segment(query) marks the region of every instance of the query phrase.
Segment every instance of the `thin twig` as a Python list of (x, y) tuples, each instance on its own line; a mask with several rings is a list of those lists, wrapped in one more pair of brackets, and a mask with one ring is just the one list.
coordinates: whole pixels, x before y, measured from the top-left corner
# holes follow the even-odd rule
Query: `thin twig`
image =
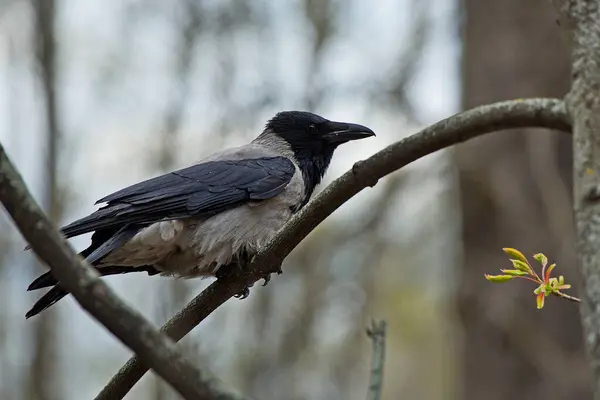
[(574, 302), (580, 303), (581, 301), (579, 298), (565, 294), (565, 293), (558, 291), (554, 291), (556, 292), (552, 292), (552, 294), (567, 300)]
[(386, 322), (383, 320), (377, 323), (374, 321), (371, 322), (371, 326), (366, 331), (368, 336), (372, 342), (372, 358), (369, 383), (367, 398), (369, 400), (380, 400), (382, 394), (385, 356), (385, 346)]
[(94, 269), (82, 262), (72, 248), (49, 221), (29, 193), (24, 182), (0, 143), (0, 200), (24, 237), (30, 244), (35, 253), (50, 266), (54, 274), (79, 303), (86, 310), (150, 366), (186, 399), (214, 399), (213, 390), (203, 373), (192, 364), (176, 349), (175, 343), (163, 333), (158, 331), (137, 312), (122, 302), (102, 280)]
[[(356, 163), (352, 169), (333, 182), (292, 219), (260, 252), (253, 260), (246, 271), (240, 271), (226, 278), (215, 281), (163, 326), (162, 330), (177, 342), (209, 315), (231, 297), (269, 273), (275, 272), (285, 257), (318, 225), (334, 211), (364, 188), (375, 185), (379, 179), (429, 154), (473, 138), (495, 131), (514, 128), (541, 127), (567, 132), (571, 132), (571, 125), (563, 101), (556, 99), (525, 99), (501, 102), (478, 107), (452, 116), (389, 146), (367, 159)], [(116, 374), (95, 400), (113, 400), (122, 398), (144, 374), (148, 369), (134, 356)]]

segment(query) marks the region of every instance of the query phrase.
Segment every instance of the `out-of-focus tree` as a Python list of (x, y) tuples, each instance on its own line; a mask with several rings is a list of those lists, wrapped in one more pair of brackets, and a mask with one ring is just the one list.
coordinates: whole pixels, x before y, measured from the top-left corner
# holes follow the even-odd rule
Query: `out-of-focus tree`
[[(55, 223), (59, 222), (62, 212), (61, 196), (59, 194), (59, 149), (61, 140), (59, 114), (57, 108), (57, 44), (55, 33), (57, 6), (54, 0), (32, 0), (35, 19), (34, 46), (38, 64), (39, 85), (43, 100), (45, 120), (45, 129), (46, 133), (42, 167), (43, 195), (42, 204), (49, 218)], [(35, 321), (33, 344), (33, 354), (28, 377), (25, 381), (28, 398), (34, 400), (60, 399), (62, 391), (62, 372), (57, 351), (57, 346), (60, 326), (58, 322), (57, 310), (50, 310)], [(45, 267), (36, 262), (37, 267), (33, 270), (38, 273), (47, 271)]]
[[(571, 145), (569, 137), (533, 131), (496, 134), (459, 146), (456, 155), (460, 178), (460, 194), (463, 217), (464, 260), (457, 303), (464, 331), (464, 398), (468, 400), (485, 398), (492, 400), (525, 398), (578, 399), (589, 398), (589, 377), (583, 354), (578, 309), (568, 302), (553, 301), (551, 310), (536, 311), (529, 287), (517, 285), (492, 287), (482, 279), (488, 266), (507, 264), (501, 247), (516, 247), (528, 253), (543, 252), (557, 262), (566, 276), (575, 274), (574, 234), (571, 197)], [(562, 97), (568, 90), (569, 78), (568, 54), (556, 23), (555, 11), (547, 1), (493, 0), (464, 0), (465, 21), (463, 40), (463, 109), (503, 99), (533, 96)]]
[[(8, 112), (7, 120), (9, 128), (13, 131), (17, 130), (18, 122), (18, 111), (15, 105), (19, 98), (19, 86), (16, 79), (17, 65), (17, 52), (13, 37), (7, 36), (5, 42), (6, 44), (8, 64), (5, 77), (7, 84), (8, 95), (12, 102)], [(13, 247), (11, 242), (13, 238), (6, 219), (2, 218), (0, 221), (0, 255), (0, 290), (4, 293), (9, 293), (12, 285), (11, 281), (8, 277), (10, 255)], [(22, 389), (14, 378), (18, 374), (11, 364), (9, 357), (0, 357), (0, 398), (9, 398)], [(10, 314), (15, 302), (7, 295), (0, 307), (0, 354), (8, 354), (11, 347), (12, 347), (11, 338)]]
[[(179, 5), (176, 14), (176, 24), (181, 27), (178, 31), (178, 36), (176, 52), (177, 56), (175, 67), (172, 91), (172, 96), (167, 97), (167, 101), (164, 119), (160, 134), (161, 145), (153, 159), (155, 165), (151, 165), (150, 169), (156, 169), (161, 173), (165, 173), (176, 168), (177, 153), (180, 145), (179, 134), (181, 129), (182, 117), (186, 110), (186, 102), (188, 98), (190, 71), (194, 64), (196, 52), (197, 39), (203, 32), (203, 22), (202, 1), (186, 0)], [(156, 309), (160, 319), (165, 320), (178, 310), (182, 308), (188, 298), (188, 286), (180, 281), (170, 281), (164, 289), (158, 288), (160, 295), (156, 297)], [(160, 377), (154, 376), (155, 385), (154, 400), (162, 400), (172, 398), (173, 390)], [(189, 344), (185, 343), (191, 351), (196, 351)]]

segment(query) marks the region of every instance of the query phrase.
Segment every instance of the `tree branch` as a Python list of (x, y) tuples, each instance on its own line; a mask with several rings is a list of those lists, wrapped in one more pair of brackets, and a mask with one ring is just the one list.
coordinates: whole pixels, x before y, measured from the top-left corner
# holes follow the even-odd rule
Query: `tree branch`
[(560, 21), (571, 47), (572, 63), (572, 87), (566, 98), (566, 103), (573, 120), (574, 201), (578, 263), (581, 274), (583, 289), (581, 295), (581, 314), (588, 359), (591, 365), (594, 378), (594, 398), (600, 400), (600, 214), (600, 40), (600, 5), (598, 1), (586, 0), (554, 0), (553, 2), (559, 14)]
[[(290, 221), (271, 242), (266, 245), (253, 260), (246, 271), (237, 271), (229, 277), (215, 281), (163, 326), (162, 330), (176, 341), (181, 339), (210, 314), (231, 297), (269, 273), (275, 272), (285, 257), (321, 222), (344, 203), (363, 189), (376, 184), (379, 179), (431, 153), (493, 131), (515, 128), (540, 127), (570, 132), (571, 128), (563, 101), (556, 99), (527, 99), (507, 101), (482, 106), (454, 115), (387, 147), (366, 160), (357, 162), (352, 169), (333, 182)], [(147, 370), (142, 360), (132, 357), (116, 374), (95, 400), (112, 400), (122, 398), (144, 374)]]
[(76, 254), (45, 216), (29, 193), (21, 177), (5, 152), (4, 148), (0, 143), (0, 200), (23, 235), (37, 255), (49, 265), (55, 275), (65, 287), (85, 309), (150, 366), (186, 399), (213, 399), (217, 398), (209, 382), (202, 372), (193, 366), (176, 348), (176, 344), (163, 333), (159, 332), (138, 313), (121, 301), (99, 277), (97, 271), (80, 261)]
[(375, 322), (373, 320), (371, 326), (367, 330), (367, 335), (372, 341), (372, 345), (373, 351), (367, 400), (380, 400), (383, 387), (383, 379), (385, 356), (385, 345), (386, 325), (386, 321)]

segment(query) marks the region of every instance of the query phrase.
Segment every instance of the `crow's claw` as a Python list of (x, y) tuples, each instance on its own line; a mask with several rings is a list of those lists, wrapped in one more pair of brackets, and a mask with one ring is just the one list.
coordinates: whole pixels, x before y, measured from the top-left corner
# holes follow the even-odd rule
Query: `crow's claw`
[(265, 285), (266, 287), (269, 282), (270, 282), (271, 278), (271, 274), (270, 273), (265, 275), (261, 278), (265, 281), (264, 282), (262, 285), (264, 287)]
[(241, 292), (233, 296), (240, 299), (241, 300), (242, 300), (248, 297), (250, 293), (250, 291), (249, 287), (245, 287)]

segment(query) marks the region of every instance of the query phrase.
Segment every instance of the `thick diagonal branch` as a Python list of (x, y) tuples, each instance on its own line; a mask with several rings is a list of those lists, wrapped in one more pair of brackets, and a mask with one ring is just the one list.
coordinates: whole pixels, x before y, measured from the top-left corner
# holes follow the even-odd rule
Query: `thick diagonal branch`
[(94, 269), (81, 262), (76, 254), (45, 216), (29, 193), (21, 177), (6, 154), (4, 147), (0, 144), (0, 200), (25, 238), (39, 257), (47, 263), (65, 288), (70, 291), (81, 305), (119, 339), (136, 353), (145, 364), (151, 367), (180, 393), (185, 399), (217, 399), (209, 380), (177, 350), (174, 342), (163, 333), (159, 332), (138, 313), (122, 302), (102, 280)]
[[(252, 284), (268, 273), (274, 272), (288, 254), (318, 225), (335, 210), (363, 189), (373, 185), (381, 178), (425, 156), (458, 143), (495, 131), (513, 128), (538, 127), (570, 132), (571, 128), (563, 101), (555, 99), (528, 99), (502, 102), (478, 107), (450, 117), (387, 147), (366, 160), (356, 163), (353, 168), (332, 183), (289, 222), (273, 241), (266, 245), (250, 264), (248, 273), (215, 281), (161, 328), (172, 338), (178, 341), (227, 300), (243, 289), (245, 285)], [(147, 371), (143, 361), (133, 357), (117, 373), (98, 396), (97, 400), (119, 399), (123, 397)]]

